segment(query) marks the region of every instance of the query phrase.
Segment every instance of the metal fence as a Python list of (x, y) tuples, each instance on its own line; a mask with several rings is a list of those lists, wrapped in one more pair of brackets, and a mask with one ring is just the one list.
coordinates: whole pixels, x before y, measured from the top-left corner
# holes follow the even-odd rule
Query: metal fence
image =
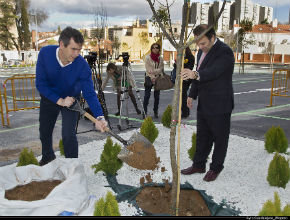
[[(6, 126), (4, 125), (10, 126), (9, 113), (12, 112), (24, 110), (28, 110), (32, 109), (39, 108), (39, 104), (40, 98), (39, 94), (35, 86), (35, 75), (33, 74), (19, 74), (13, 76), (6, 79), (3, 84), (4, 92), (4, 97), (6, 112), (6, 124), (2, 122), (2, 125)], [(12, 99), (12, 104), (11, 102)]]
[(270, 101), (270, 105), (268, 106), (272, 106), (273, 96), (288, 97), (290, 97), (290, 70), (281, 69), (279, 70), (274, 70), (273, 72), (272, 79), (272, 83)]

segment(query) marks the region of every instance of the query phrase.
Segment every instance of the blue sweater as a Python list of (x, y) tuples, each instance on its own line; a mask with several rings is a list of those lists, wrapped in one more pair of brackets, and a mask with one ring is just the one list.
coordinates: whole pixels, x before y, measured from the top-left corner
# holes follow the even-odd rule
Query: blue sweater
[(95, 92), (92, 79), (91, 70), (88, 64), (83, 57), (79, 55), (70, 65), (63, 67), (60, 66), (56, 57), (56, 49), (59, 47), (55, 45), (51, 45), (42, 48), (39, 53), (36, 68), (36, 86), (40, 94), (55, 103), (57, 102), (59, 98), (66, 98), (67, 96), (76, 97), (80, 95), (81, 91), (83, 96), (87, 102), (89, 106), (95, 117), (102, 116), (103, 114), (102, 108)]

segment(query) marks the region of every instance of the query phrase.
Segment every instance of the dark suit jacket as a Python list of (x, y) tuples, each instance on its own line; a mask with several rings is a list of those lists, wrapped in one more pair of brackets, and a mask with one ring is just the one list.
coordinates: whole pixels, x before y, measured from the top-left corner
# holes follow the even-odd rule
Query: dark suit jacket
[[(231, 48), (217, 38), (217, 41), (210, 50), (204, 59), (198, 71), (200, 76), (200, 80), (193, 80), (190, 91), (189, 96), (194, 99), (198, 98), (198, 103), (197, 112), (208, 115), (214, 115), (227, 113), (231, 113), (234, 106), (234, 99), (232, 82), (232, 78), (234, 67), (234, 56)], [(203, 51), (199, 50), (197, 56), (198, 63)]]

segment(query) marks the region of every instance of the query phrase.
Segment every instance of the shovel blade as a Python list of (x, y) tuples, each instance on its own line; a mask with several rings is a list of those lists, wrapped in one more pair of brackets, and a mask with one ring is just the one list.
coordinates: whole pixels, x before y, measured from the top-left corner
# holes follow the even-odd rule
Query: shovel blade
[(130, 138), (128, 141), (128, 145), (123, 148), (117, 156), (118, 158), (124, 162), (128, 161), (128, 160), (134, 153), (127, 149), (127, 146), (129, 146), (137, 142), (141, 142), (143, 147), (148, 148), (149, 148), (153, 147), (152, 143), (146, 138), (141, 134), (139, 132), (135, 132)]

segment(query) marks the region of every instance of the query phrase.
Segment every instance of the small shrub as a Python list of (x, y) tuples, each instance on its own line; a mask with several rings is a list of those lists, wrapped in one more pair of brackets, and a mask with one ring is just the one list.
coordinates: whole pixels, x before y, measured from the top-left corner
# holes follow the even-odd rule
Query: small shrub
[(162, 117), (161, 121), (164, 127), (170, 128), (171, 123), (171, 119), (172, 107), (171, 105), (168, 105), (162, 116)]
[(113, 192), (108, 191), (106, 195), (106, 201), (102, 198), (96, 202), (94, 214), (94, 216), (120, 216), (119, 207), (118, 208), (118, 203), (115, 197), (112, 193)]
[(97, 164), (92, 165), (92, 168), (95, 168), (95, 173), (102, 171), (106, 173), (106, 175), (116, 175), (117, 171), (122, 167), (123, 163), (117, 156), (121, 150), (121, 146), (116, 143), (114, 146), (112, 140), (109, 136), (104, 146), (104, 149), (101, 155), (101, 161)]
[(267, 180), (271, 186), (276, 186), (285, 188), (290, 178), (290, 174), (289, 161), (286, 161), (285, 157), (282, 156), (277, 153), (274, 156), (273, 160), (271, 161), (268, 169), (268, 173)]
[(159, 132), (152, 120), (153, 119), (149, 116), (145, 118), (143, 123), (142, 124), (140, 129), (140, 133), (145, 137), (153, 144), (153, 143), (158, 136)]
[(275, 152), (284, 153), (287, 151), (288, 145), (288, 141), (286, 137), (283, 129), (279, 126), (277, 127), (273, 126), (266, 132), (265, 137), (265, 148), (267, 151), (267, 152), (271, 153)]
[(188, 151), (189, 159), (193, 160), (196, 150), (196, 133), (193, 133), (192, 138), (192, 146)]
[(281, 204), (279, 196), (277, 192), (275, 192), (274, 195), (274, 204), (271, 200), (267, 200), (266, 204), (265, 202), (262, 209), (259, 213), (259, 216), (290, 216), (290, 204), (287, 204), (284, 208), (284, 210), (281, 210)]
[(24, 148), (20, 154), (18, 164), (17, 162), (17, 167), (22, 166), (31, 165), (29, 164), (39, 165), (39, 164), (32, 151), (31, 149), (29, 153), (28, 150), (28, 148)]
[(60, 139), (59, 144), (60, 155), (64, 156), (65, 155), (64, 151), (64, 147), (62, 139)]

